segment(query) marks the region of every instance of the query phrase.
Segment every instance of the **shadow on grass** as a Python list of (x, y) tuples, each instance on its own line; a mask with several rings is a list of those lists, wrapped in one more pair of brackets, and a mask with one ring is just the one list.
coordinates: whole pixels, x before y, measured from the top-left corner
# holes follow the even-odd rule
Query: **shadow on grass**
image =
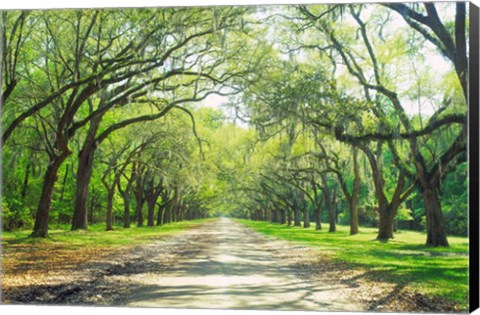
[(348, 227), (340, 226), (337, 233), (328, 233), (327, 229), (319, 230), (290, 227), (278, 224), (250, 222), (246, 221), (245, 224), (264, 234), (314, 247), (321, 252), (326, 251), (334, 261), (345, 262), (352, 268), (360, 268), (370, 270), (359, 276), (371, 280), (381, 281), (394, 284), (402, 288), (407, 285), (433, 296), (441, 296), (448, 299), (452, 299), (462, 304), (467, 303), (468, 283), (468, 240), (463, 241), (459, 238), (452, 238), (451, 247), (445, 248), (440, 247), (434, 248), (421, 244), (416, 243), (424, 239), (425, 234), (408, 231), (397, 232), (398, 237), (392, 240), (384, 241), (375, 239), (375, 230), (366, 228), (357, 235), (349, 236)]

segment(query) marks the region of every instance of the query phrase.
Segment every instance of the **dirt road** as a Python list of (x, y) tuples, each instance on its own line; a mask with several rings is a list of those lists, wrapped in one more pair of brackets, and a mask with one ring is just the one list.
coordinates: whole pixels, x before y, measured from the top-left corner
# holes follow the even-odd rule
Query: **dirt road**
[(228, 219), (222, 219), (205, 225), (191, 232), (201, 236), (187, 246), (186, 251), (195, 250), (194, 254), (183, 257), (170, 268), (162, 271), (141, 273), (131, 276), (129, 280), (137, 289), (130, 295), (122, 299), (127, 306), (157, 307), (256, 309), (296, 310), (366, 310), (366, 305), (347, 293), (352, 289), (348, 284), (330, 283), (318, 283), (299, 276), (301, 267), (293, 265), (292, 259), (280, 259), (281, 251), (292, 251), (292, 249), (271, 241), (249, 229)]
[[(46, 304), (124, 306), (171, 308), (200, 308), (272, 310), (359, 311), (409, 312), (414, 311), (443, 312), (456, 310), (455, 306), (437, 299), (432, 299), (376, 276), (376, 271), (364, 270), (333, 261), (318, 249), (295, 245), (289, 242), (269, 238), (227, 218), (207, 222), (173, 236), (163, 236), (153, 239), (147, 244), (111, 249), (72, 249), (50, 248), (49, 255), (44, 255), (45, 250), (19, 247), (7, 253), (15, 255), (14, 261), (30, 263), (10, 263), (5, 265), (2, 281), (2, 302), (9, 304)], [(35, 250), (35, 261), (31, 261), (31, 250)]]

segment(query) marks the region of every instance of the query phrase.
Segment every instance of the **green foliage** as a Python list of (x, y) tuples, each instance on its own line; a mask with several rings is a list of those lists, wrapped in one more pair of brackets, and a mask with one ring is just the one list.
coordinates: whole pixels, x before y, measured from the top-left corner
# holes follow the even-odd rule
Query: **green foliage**
[(395, 217), (396, 220), (403, 221), (409, 221), (414, 219), (412, 215), (412, 210), (407, 208), (399, 208)]
[(5, 200), (2, 203), (2, 211), (0, 212), (2, 225), (2, 229), (5, 231), (11, 231), (19, 229), (29, 229), (32, 225), (32, 219), (30, 213), (27, 209), (22, 207), (22, 202), (14, 199), (11, 201), (15, 208), (15, 210), (11, 209)]
[(447, 203), (443, 208), (445, 214), (444, 215), (447, 231), (454, 235), (468, 236), (468, 222), (467, 209), (461, 199), (458, 203), (452, 204)]
[(468, 182), (466, 176), (467, 164), (463, 162), (456, 170), (456, 171), (448, 175), (445, 179), (442, 189), (443, 193), (442, 198), (442, 209), (444, 214), (447, 231), (454, 235), (458, 235), (467, 236), (468, 232), (468, 208), (465, 200), (468, 200)]

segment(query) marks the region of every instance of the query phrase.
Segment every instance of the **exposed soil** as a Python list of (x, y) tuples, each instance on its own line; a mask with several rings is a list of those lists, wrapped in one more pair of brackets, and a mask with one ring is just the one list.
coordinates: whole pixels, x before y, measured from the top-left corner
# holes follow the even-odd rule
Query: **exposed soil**
[(401, 286), (383, 281), (386, 277), (377, 277), (374, 271), (355, 269), (329, 259), (317, 250), (283, 241), (270, 239), (228, 219), (222, 219), (207, 223), (172, 237), (154, 240), (147, 245), (112, 250), (107, 248), (86, 248), (71, 250), (50, 245), (25, 245), (9, 248), (4, 252), (2, 285), (3, 291), (2, 303), (21, 304), (114, 305), (119, 306), (206, 308), (294, 310), (392, 311), (443, 312), (456, 311), (455, 306), (443, 300), (432, 299)]

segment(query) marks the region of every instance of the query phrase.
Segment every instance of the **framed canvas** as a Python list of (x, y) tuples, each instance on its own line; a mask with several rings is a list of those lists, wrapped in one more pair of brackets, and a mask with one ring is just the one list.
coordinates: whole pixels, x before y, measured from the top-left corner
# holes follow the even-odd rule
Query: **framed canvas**
[(2, 256), (1, 311), (143, 313), (160, 310), (169, 313), (288, 311), (391, 313), (469, 313), (478, 309), (479, 289), (479, 7), (473, 2), (344, 2), (294, 1), (246, 2), (234, 0), (227, 3), (202, 1), (198, 3), (153, 1), (127, 2), (18, 3), (0, 4), (1, 197), (1, 236)]

